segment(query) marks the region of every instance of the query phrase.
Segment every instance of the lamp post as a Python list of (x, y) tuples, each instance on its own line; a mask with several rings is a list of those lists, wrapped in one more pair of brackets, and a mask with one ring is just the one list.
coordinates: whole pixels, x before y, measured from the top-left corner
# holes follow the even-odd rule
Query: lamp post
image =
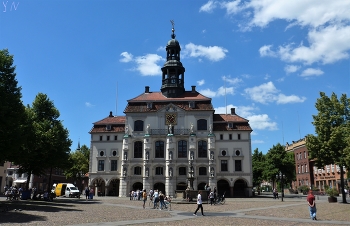
[(281, 198), (282, 196), (281, 200), (283, 203), (284, 191), (284, 180), (285, 176), (281, 171), (277, 174), (276, 175), (276, 179), (279, 180), (280, 180), (281, 184), (282, 195)]

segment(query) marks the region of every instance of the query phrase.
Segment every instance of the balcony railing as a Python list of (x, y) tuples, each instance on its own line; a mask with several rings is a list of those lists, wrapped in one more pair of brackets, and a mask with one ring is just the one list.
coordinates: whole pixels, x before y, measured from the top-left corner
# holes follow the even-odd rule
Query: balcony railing
[[(169, 130), (167, 129), (151, 129), (150, 134), (151, 135), (165, 135), (169, 134)], [(173, 129), (173, 130), (172, 134), (177, 135), (190, 135), (190, 129)]]

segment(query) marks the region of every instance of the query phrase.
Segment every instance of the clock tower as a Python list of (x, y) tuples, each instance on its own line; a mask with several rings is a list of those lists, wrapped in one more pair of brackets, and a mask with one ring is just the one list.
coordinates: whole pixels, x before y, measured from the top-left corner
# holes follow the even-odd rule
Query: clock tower
[(174, 27), (174, 23), (172, 22), (173, 26), (172, 31), (171, 40), (168, 41), (166, 48), (167, 56), (166, 58), (167, 60), (162, 68), (161, 67), (162, 73), (162, 82), (161, 91), (163, 95), (169, 98), (175, 98), (180, 96), (185, 93), (184, 82), (184, 75), (185, 69), (182, 64), (180, 60), (180, 52), (181, 50), (179, 42), (175, 39), (176, 35), (174, 34), (175, 30)]

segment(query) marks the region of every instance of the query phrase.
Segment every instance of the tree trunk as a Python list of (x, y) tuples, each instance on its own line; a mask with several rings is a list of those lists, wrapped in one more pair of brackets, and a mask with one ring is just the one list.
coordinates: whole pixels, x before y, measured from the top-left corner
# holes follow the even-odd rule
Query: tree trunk
[(29, 171), (28, 173), (26, 186), (26, 190), (29, 190), (29, 185), (31, 174)]
[(340, 176), (341, 183), (341, 187), (342, 201), (343, 203), (347, 203), (346, 199), (346, 195), (344, 189), (344, 170), (342, 165), (340, 166), (340, 170), (341, 176), (340, 174), (341, 178)]
[(51, 191), (51, 185), (52, 171), (53, 170), (52, 165), (50, 169), (49, 180), (47, 190), (47, 191), (50, 195)]

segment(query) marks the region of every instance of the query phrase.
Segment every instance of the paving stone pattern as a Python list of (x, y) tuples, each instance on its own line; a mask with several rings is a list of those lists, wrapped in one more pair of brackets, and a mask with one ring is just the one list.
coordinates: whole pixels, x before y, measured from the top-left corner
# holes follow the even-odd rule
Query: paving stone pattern
[(6, 201), (4, 197), (0, 197), (0, 225), (3, 226), (9, 225), (13, 226), (18, 225), (48, 225), (52, 226), (59, 225), (85, 226), (96, 225), (189, 225), (293, 225), (350, 225), (350, 204), (334, 203), (329, 203), (325, 200), (317, 200), (317, 215), (318, 221), (313, 221), (309, 218), (308, 207), (305, 198), (285, 198), (283, 202), (269, 198), (265, 198), (227, 199), (225, 205), (217, 205), (203, 204), (205, 216), (201, 216), (200, 210), (195, 217), (193, 214), (197, 206), (196, 204), (183, 204), (177, 200), (172, 201), (172, 211), (150, 209), (147, 202), (146, 209), (142, 207), (143, 201), (131, 201), (127, 198), (107, 197), (96, 197), (92, 200), (64, 198), (58, 198), (51, 202), (24, 200), (10, 202)]

